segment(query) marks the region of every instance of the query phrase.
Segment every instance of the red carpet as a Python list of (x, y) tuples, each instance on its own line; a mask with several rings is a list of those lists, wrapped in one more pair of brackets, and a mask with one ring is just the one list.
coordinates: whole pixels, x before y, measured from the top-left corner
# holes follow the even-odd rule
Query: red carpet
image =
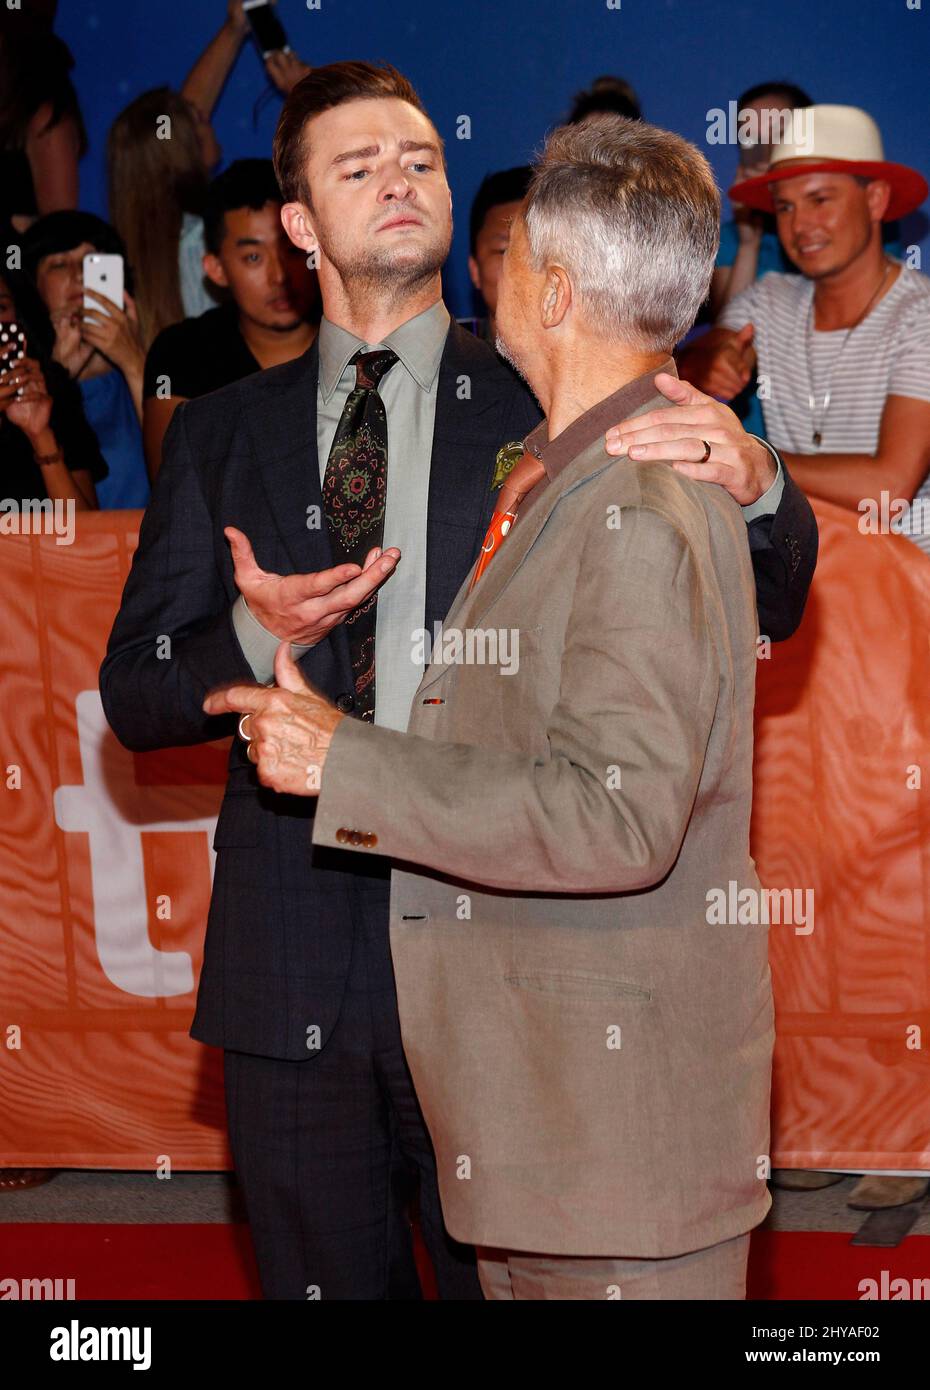
[(869, 1278), (881, 1283), (883, 1270), (887, 1279), (927, 1280), (930, 1275), (930, 1236), (909, 1236), (896, 1248), (852, 1246), (850, 1233), (757, 1231), (752, 1235), (747, 1296), (757, 1300), (825, 1300), (856, 1301), (861, 1298), (860, 1281)]
[(122, 1299), (240, 1300), (261, 1297), (248, 1226), (237, 1224), (113, 1224), (19, 1223), (0, 1226), (0, 1274), (5, 1278), (74, 1278), (77, 1300)]
[[(0, 1225), (0, 1277), (17, 1279), (62, 1277), (74, 1279), (76, 1299), (200, 1299), (243, 1300), (261, 1296), (247, 1227), (243, 1225), (199, 1224), (21, 1224)], [(930, 1236), (911, 1236), (897, 1249), (850, 1246), (848, 1233), (763, 1232), (752, 1235), (748, 1297), (758, 1300), (859, 1300), (859, 1280), (889, 1278), (926, 1279), (930, 1270)]]

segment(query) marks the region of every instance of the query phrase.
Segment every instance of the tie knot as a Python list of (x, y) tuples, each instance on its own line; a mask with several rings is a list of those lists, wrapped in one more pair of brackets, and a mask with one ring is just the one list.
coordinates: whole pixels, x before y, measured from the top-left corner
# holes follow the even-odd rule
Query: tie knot
[(524, 451), (505, 479), (499, 491), (496, 510), (502, 512), (515, 511), (524, 498), (547, 474), (543, 461), (531, 453)]
[(356, 388), (377, 389), (380, 380), (398, 360), (398, 355), (388, 348), (365, 353), (359, 352), (351, 359), (355, 362), (357, 375)]

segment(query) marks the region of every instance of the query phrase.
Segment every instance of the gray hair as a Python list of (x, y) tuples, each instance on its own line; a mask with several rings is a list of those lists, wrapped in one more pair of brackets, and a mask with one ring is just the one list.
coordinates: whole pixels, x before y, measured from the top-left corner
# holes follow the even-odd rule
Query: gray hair
[(654, 126), (619, 116), (599, 114), (552, 131), (537, 162), (523, 210), (531, 258), (536, 271), (556, 262), (567, 271), (587, 321), (597, 334), (624, 341), (641, 352), (670, 351), (686, 334), (709, 290), (719, 239), (720, 199), (710, 166), (698, 149), (677, 135)]

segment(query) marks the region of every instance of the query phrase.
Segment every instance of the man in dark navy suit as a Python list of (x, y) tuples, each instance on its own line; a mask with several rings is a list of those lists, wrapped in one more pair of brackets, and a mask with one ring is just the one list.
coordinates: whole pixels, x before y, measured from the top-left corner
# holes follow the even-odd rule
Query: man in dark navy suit
[[(236, 723), (202, 713), (206, 693), (224, 682), (271, 681), (274, 652), (286, 640), (308, 679), (348, 714), (402, 730), (423, 668), (424, 643), (440, 624), (479, 550), (500, 484), (542, 414), (525, 387), (489, 347), (451, 322), (441, 298), (441, 270), (451, 242), (451, 202), (441, 141), (411, 85), (393, 68), (343, 62), (314, 70), (295, 87), (282, 112), (273, 148), (288, 236), (317, 261), (325, 311), (318, 339), (303, 356), (178, 407), (165, 438), (164, 458), (100, 676), (107, 717), (121, 742), (135, 750), (199, 743), (236, 732)], [(224, 1049), (229, 1134), (267, 1298), (419, 1299), (409, 1212), (413, 1192), (441, 1298), (481, 1299), (472, 1252), (447, 1236), (442, 1222), (432, 1149), (403, 1056), (388, 936), (389, 862), (310, 845), (315, 798), (277, 795), (259, 785), (243, 738), (234, 738), (216, 836), (216, 872), (192, 1037)], [(745, 433), (730, 410), (668, 376), (667, 393), (681, 408), (663, 412), (663, 434), (640, 430), (653, 457), (695, 468), (711, 453), (717, 479), (745, 506), (763, 633), (787, 637), (800, 619), (816, 556), (816, 528), (810, 508), (769, 448)], [(160, 660), (159, 638), (171, 637), (171, 658)], [(666, 425), (680, 418), (682, 438), (669, 440)]]

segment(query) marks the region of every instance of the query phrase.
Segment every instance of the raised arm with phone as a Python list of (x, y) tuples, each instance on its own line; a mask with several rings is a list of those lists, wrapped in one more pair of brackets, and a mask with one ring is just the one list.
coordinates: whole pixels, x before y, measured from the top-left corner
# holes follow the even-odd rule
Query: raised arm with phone
[[(9, 272), (9, 282), (0, 279), (0, 455), (3, 459), (4, 495), (19, 504), (25, 500), (46, 498), (72, 503), (76, 511), (97, 507), (93, 478), (105, 475), (106, 467), (82, 412), (79, 393), (62, 368), (47, 355), (53, 333), (32, 290), (23, 280), (22, 272)], [(44, 319), (46, 344), (40, 325)]]

